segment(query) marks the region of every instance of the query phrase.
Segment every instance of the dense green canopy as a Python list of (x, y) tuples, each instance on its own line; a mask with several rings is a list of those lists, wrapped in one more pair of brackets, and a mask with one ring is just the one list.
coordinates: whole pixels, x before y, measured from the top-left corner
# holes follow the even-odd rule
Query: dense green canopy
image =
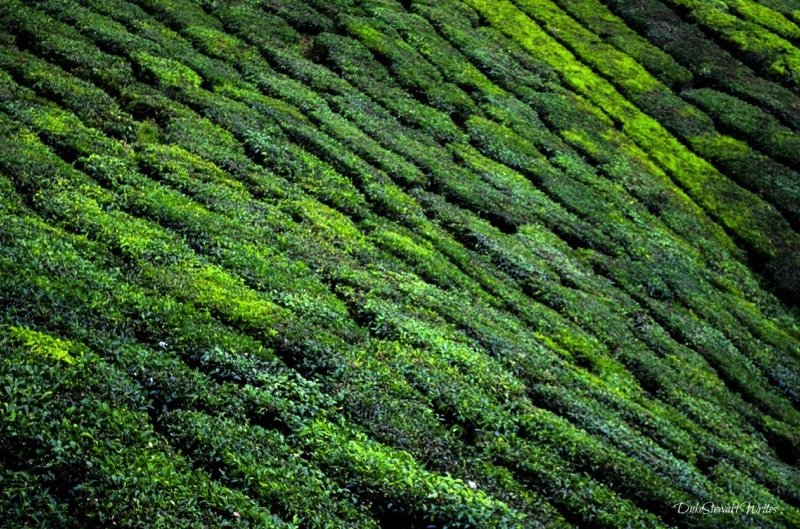
[[(0, 518), (1, 528), (447, 528), (800, 527), (800, 2), (788, 0), (0, 0)], [(685, 512), (713, 504), (722, 513)]]

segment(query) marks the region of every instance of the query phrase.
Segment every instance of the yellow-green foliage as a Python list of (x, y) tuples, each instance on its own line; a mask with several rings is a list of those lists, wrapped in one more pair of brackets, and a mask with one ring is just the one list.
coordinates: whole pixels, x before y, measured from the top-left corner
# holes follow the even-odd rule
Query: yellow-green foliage
[(24, 347), (32, 353), (49, 357), (64, 362), (71, 365), (75, 360), (71, 352), (74, 346), (68, 342), (34, 330), (26, 328), (11, 326), (5, 330), (12, 342)]
[(188, 67), (174, 60), (166, 58), (154, 56), (144, 52), (137, 54), (133, 57), (142, 68), (154, 76), (158, 83), (165, 87), (178, 88), (180, 89), (194, 87), (199, 87), (202, 81), (199, 75)]
[[(688, 10), (694, 20), (729, 41), (742, 52), (752, 54), (771, 73), (779, 76), (796, 86), (800, 77), (800, 51), (789, 42), (759, 25), (759, 23), (773, 30), (777, 24), (780, 33), (789, 32), (787, 36), (796, 38), (798, 28), (767, 8), (761, 8), (743, 0), (734, 2), (722, 1), (710, 2), (695, 0), (670, 0), (670, 3)], [(756, 23), (740, 19), (728, 11), (729, 6), (746, 18), (756, 19)]]
[(792, 39), (797, 39), (800, 35), (800, 27), (794, 22), (788, 19), (782, 14), (774, 10), (769, 7), (750, 0), (726, 0), (726, 4), (733, 10), (743, 18), (748, 19), (772, 31), (785, 38)]
[[(540, 56), (562, 75), (566, 83), (614, 118), (622, 123), (624, 132), (638, 144), (677, 181), (686, 189), (691, 197), (759, 252), (767, 256), (774, 256), (778, 250), (771, 239), (772, 225), (784, 225), (784, 221), (774, 211), (751, 194), (727, 180), (708, 162), (690, 152), (665, 130), (659, 122), (646, 115), (625, 99), (606, 81), (576, 60), (575, 56), (559, 44), (528, 17), (506, 1), (490, 3), (477, 0), (469, 0), (471, 4), (531, 52)], [(722, 203), (719, 198), (724, 191), (726, 200)]]

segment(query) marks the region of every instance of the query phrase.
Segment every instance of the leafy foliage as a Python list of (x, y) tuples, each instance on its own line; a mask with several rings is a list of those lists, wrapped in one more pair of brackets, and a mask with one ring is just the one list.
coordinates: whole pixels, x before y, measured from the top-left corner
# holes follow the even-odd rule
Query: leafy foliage
[[(3, 527), (254, 527), (281, 528), (796, 527), (800, 525), (800, 332), (796, 305), (800, 294), (798, 49), (800, 14), (784, 0), (547, 0), (341, 0), (336, 2), (173, 0), (10, 0), (0, 3), (0, 400), (0, 503)], [(685, 516), (673, 507), (676, 503), (771, 504), (776, 512)]]

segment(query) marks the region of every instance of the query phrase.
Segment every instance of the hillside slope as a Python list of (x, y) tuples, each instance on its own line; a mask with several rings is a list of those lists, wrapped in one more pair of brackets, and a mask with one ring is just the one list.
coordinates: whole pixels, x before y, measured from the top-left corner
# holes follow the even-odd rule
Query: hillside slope
[[(2, 528), (40, 527), (211, 528), (442, 528), (800, 527), (800, 5), (794, 0), (0, 0), (0, 507)], [(682, 512), (710, 502), (728, 512), (709, 514)]]

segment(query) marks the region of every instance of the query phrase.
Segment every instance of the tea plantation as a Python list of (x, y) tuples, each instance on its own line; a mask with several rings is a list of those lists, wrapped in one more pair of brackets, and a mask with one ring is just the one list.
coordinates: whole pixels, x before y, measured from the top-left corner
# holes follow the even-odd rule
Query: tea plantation
[(800, 1), (779, 0), (0, 0), (0, 528), (370, 528), (374, 529), (663, 528), (798, 528), (800, 516)]

